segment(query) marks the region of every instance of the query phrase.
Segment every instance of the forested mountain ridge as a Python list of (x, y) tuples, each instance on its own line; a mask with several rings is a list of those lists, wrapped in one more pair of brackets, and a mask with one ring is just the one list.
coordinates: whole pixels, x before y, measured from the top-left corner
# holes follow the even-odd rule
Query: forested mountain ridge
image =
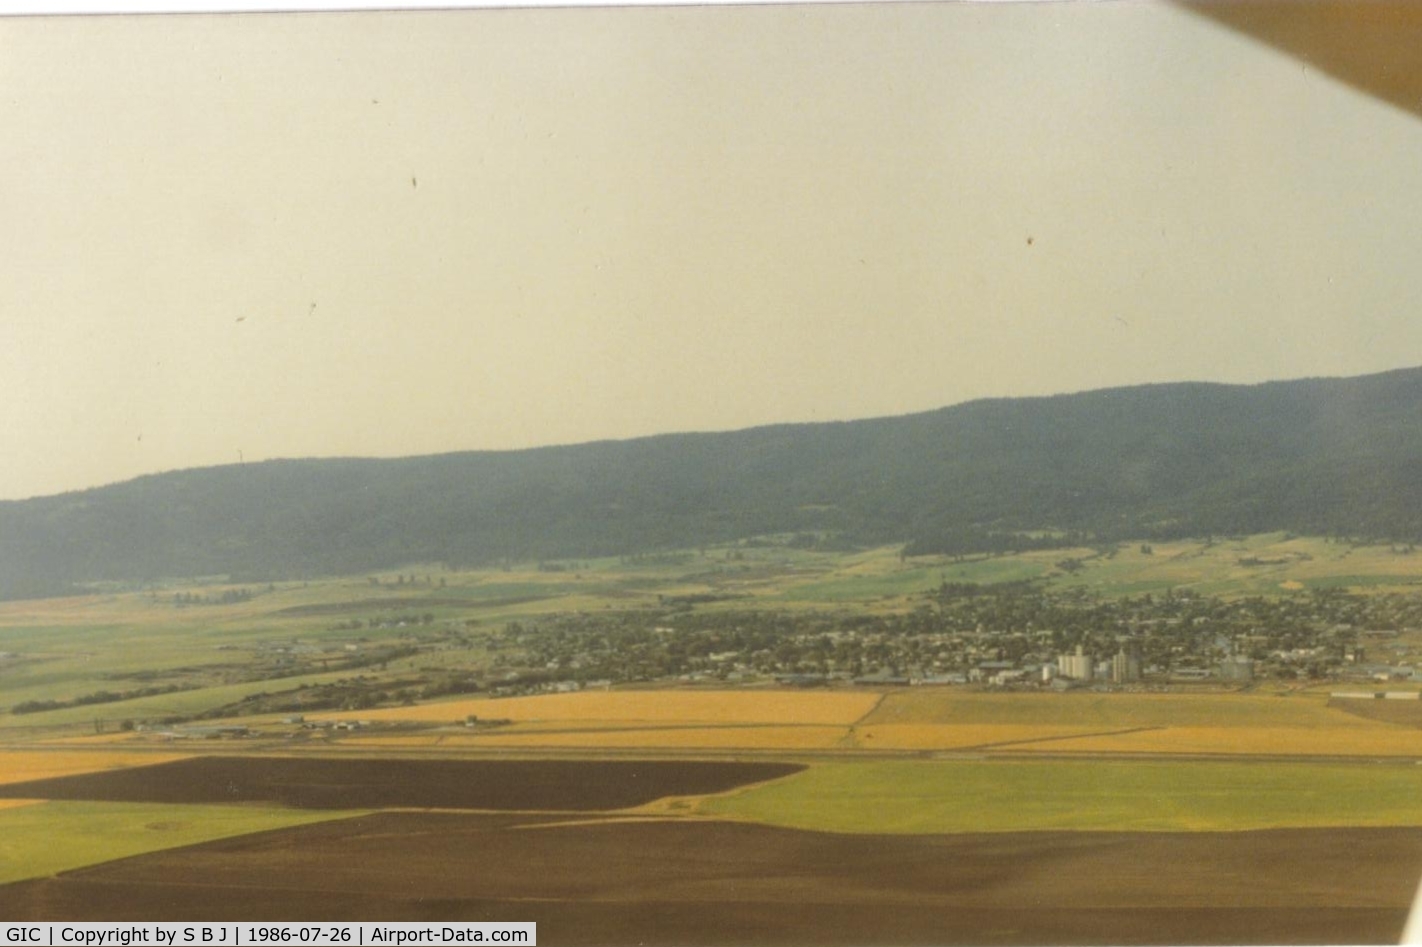
[(0, 597), (48, 594), (90, 580), (225, 574), (251, 579), (356, 572), (434, 561), (473, 565), (513, 558), (555, 558), (638, 552), (782, 532), (832, 533), (849, 542), (905, 542), (912, 551), (956, 551), (1019, 544), (1021, 531), (1050, 529), (1105, 539), (1287, 530), (1413, 541), (1422, 539), (1422, 368), (1344, 379), (1311, 379), (1242, 386), (1196, 383), (1148, 385), (1049, 397), (983, 400), (914, 415), (847, 422), (771, 426), (727, 433), (683, 434), (506, 452), (469, 452), (397, 459), (282, 460), (163, 473), (90, 490), (0, 504)]

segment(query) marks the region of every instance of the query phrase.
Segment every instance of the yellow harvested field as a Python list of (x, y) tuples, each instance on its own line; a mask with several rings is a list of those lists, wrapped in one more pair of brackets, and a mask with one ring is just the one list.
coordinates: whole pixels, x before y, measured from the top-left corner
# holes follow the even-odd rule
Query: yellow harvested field
[(1236, 693), (1171, 694), (1071, 692), (1067, 693), (991, 693), (942, 688), (917, 688), (889, 693), (876, 710), (861, 722), (864, 726), (892, 724), (1009, 724), (1070, 727), (1105, 730), (1152, 726), (1328, 729), (1378, 729), (1379, 723), (1327, 706), (1327, 694), (1296, 695), (1285, 697)]
[(0, 622), (7, 626), (39, 626), (75, 624), (95, 620), (114, 620), (121, 614), (122, 606), (116, 596), (89, 595), (35, 600), (11, 600), (0, 603)]
[(1099, 732), (1099, 728), (1039, 725), (991, 724), (946, 725), (941, 724), (905, 724), (901, 725), (872, 725), (855, 728), (855, 746), (866, 749), (961, 749), (1038, 740), (1051, 740), (1066, 737), (1083, 737)]
[[(538, 720), (518, 721), (499, 728), (499, 732), (515, 731), (520, 732), (531, 732), (551, 730), (596, 730), (610, 727), (635, 725), (648, 722), (641, 720), (611, 720), (583, 719), (567, 720), (559, 719), (557, 720)], [(697, 721), (673, 721), (673, 723), (697, 723)]]
[(15, 808), (43, 803), (46, 800), (32, 799), (0, 799), (0, 810)]
[[(361, 720), (455, 722), (473, 714), (485, 719), (507, 719), (520, 722), (553, 721), (738, 724), (782, 724), (849, 725), (872, 710), (880, 697), (878, 693), (787, 690), (730, 690), (724, 691), (652, 690), (646, 691), (593, 691), (525, 697), (465, 700), (361, 712)], [(338, 719), (349, 714), (308, 715), (312, 719)]]
[(340, 741), (348, 746), (373, 747), (408, 748), (434, 747), (447, 744), (449, 737), (437, 734), (429, 734), (420, 736), (387, 736), (367, 737), (361, 736), (344, 738)]
[(672, 727), (649, 729), (576, 730), (561, 732), (491, 732), (465, 744), (490, 747), (593, 748), (740, 749), (782, 749), (786, 750), (825, 749), (839, 746), (848, 732), (844, 726), (747, 726), (710, 728)]
[(1170, 727), (1116, 735), (1092, 736), (1017, 746), (1015, 750), (1060, 753), (1080, 752), (1087, 753), (1109, 752), (1171, 754), (1310, 755), (1331, 756), (1422, 756), (1422, 731), (1383, 725), (1372, 729), (1340, 728), (1334, 729), (1213, 727)]
[(962, 725), (908, 724), (849, 727), (827, 725), (635, 726), (583, 722), (562, 728), (551, 723), (477, 731), (454, 730), (410, 736), (354, 735), (341, 741), (353, 746), (368, 747), (451, 749), (465, 748), (666, 749), (770, 749), (793, 750), (844, 749), (881, 750), (937, 750), (1000, 749), (1011, 752), (1265, 755), (1422, 757), (1422, 730), (1383, 725), (1373, 728), (1312, 729), (1308, 728), (1165, 727), (1114, 734), (1077, 726), (990, 724)]
[(114, 769), (164, 763), (186, 758), (185, 754), (123, 752), (21, 751), (0, 751), (0, 783), (12, 783)]
[[(496, 731), (451, 730), (415, 735), (350, 734), (333, 741), (331, 745), (338, 745), (348, 749), (386, 748), (395, 749), (423, 749), (444, 750), (474, 748), (490, 745), (486, 742), (489, 735), (518, 735), (518, 732), (502, 728)], [(508, 742), (499, 745), (513, 745)]]

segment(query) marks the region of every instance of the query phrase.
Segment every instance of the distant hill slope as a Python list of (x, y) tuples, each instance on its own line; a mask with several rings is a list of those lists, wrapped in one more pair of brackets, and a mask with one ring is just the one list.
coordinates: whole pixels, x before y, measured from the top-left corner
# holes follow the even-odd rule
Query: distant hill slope
[(211, 574), (272, 578), (382, 569), (422, 560), (480, 565), (508, 557), (565, 557), (632, 552), (789, 531), (830, 531), (857, 542), (907, 542), (917, 552), (1001, 546), (1014, 531), (1049, 528), (1113, 538), (1286, 530), (1422, 540), (1422, 368), (1347, 379), (1314, 379), (1241, 386), (1206, 384), (1149, 385), (1043, 398), (984, 400), (911, 416), (838, 423), (774, 426), (729, 433), (676, 435), (509, 452), (475, 452), (400, 459), (283, 460), (167, 473), (91, 490), (0, 504), (0, 597), (46, 594), (78, 581)]

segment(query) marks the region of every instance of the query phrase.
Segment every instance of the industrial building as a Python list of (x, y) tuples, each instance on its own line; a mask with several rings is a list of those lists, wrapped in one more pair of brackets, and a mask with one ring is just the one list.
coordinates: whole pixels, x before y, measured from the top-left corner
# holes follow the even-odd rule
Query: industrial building
[(1078, 645), (1074, 654), (1064, 654), (1059, 656), (1057, 664), (1057, 671), (1060, 676), (1082, 681), (1091, 680), (1093, 676), (1092, 658), (1084, 653), (1083, 645)]
[(1124, 640), (1117, 654), (1113, 657), (1111, 667), (1111, 680), (1115, 683), (1126, 683), (1139, 682), (1142, 677), (1142, 647), (1139, 640)]

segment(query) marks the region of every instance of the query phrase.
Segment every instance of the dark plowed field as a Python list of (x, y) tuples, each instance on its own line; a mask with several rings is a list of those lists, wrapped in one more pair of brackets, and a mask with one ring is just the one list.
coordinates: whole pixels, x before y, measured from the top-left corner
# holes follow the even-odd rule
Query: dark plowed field
[(233, 839), (118, 861), (54, 878), (0, 887), (0, 920), (535, 920), (546, 944), (1259, 944), (1397, 942), (1422, 866), (1422, 829), (1301, 830), (1191, 834), (1061, 833), (946, 836), (847, 836), (711, 821), (614, 822), (529, 825), (516, 817), (420, 813), (390, 813)]
[(713, 793), (794, 773), (804, 768), (795, 764), (650, 761), (496, 760), (373, 760), (255, 757), (202, 757), (151, 766), (0, 785), (0, 798), (185, 803), (265, 802), (304, 808), (419, 808), (605, 810), (640, 805), (665, 796)]

